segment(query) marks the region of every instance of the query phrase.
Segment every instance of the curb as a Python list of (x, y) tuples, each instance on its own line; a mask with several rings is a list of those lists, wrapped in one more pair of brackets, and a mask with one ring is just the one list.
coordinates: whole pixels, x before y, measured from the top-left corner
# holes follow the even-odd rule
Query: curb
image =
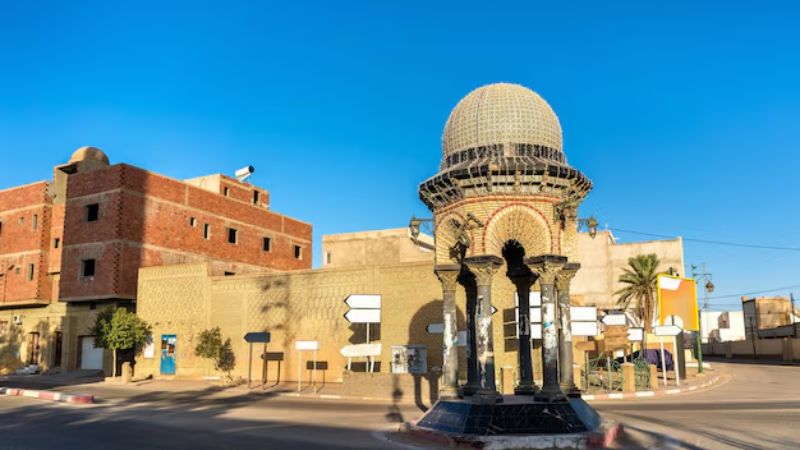
[(618, 393), (591, 395), (582, 395), (581, 398), (587, 401), (614, 400), (632, 399), (650, 397), (659, 397), (668, 395), (672, 395), (689, 392), (708, 387), (717, 383), (721, 380), (721, 375), (717, 375), (712, 378), (699, 385), (696, 385), (683, 388), (676, 388), (653, 391), (644, 391), (629, 393)]
[(94, 398), (92, 395), (78, 394), (67, 394), (54, 391), (32, 390), (12, 388), (0, 388), (0, 395), (16, 396), (40, 399), (75, 404), (94, 404)]

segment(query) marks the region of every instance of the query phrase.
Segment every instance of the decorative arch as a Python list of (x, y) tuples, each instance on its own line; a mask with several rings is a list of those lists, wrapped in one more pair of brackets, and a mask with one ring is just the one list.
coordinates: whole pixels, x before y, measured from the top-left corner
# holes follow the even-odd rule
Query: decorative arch
[(502, 257), (502, 248), (509, 240), (515, 240), (523, 246), (527, 256), (534, 256), (539, 254), (554, 253), (555, 245), (550, 227), (547, 220), (543, 214), (532, 206), (523, 204), (511, 204), (498, 209), (489, 218), (484, 229), (483, 240), (484, 254), (494, 255)]

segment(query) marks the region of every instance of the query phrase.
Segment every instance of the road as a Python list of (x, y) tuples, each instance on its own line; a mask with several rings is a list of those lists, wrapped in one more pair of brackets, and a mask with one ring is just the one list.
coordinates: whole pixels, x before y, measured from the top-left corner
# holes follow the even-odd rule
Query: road
[[(153, 449), (262, 448), (273, 450), (314, 448), (319, 449), (400, 449), (396, 444), (379, 439), (380, 431), (403, 420), (412, 420), (421, 414), (415, 405), (283, 397), (263, 394), (230, 396), (217, 388), (190, 391), (119, 394), (104, 393), (101, 387), (98, 393), (107, 402), (92, 406), (70, 405), (17, 397), (0, 397), (0, 449)], [(617, 448), (756, 449), (800, 449), (800, 367), (714, 363), (716, 369), (730, 374), (722, 384), (714, 388), (678, 396), (646, 400), (592, 403), (604, 416), (624, 423), (629, 433)]]

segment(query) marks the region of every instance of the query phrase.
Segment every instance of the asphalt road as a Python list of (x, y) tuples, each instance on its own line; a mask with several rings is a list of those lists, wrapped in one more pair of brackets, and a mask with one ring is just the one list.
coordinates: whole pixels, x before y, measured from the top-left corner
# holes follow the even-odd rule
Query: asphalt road
[[(125, 393), (109, 390), (108, 402), (92, 406), (78, 406), (17, 397), (0, 397), (0, 449), (154, 449), (259, 448), (272, 450), (291, 449), (397, 449), (402, 447), (382, 439), (382, 431), (401, 421), (415, 419), (421, 412), (413, 405), (397, 405), (366, 402), (280, 397), (261, 394), (229, 396), (218, 389), (210, 388), (201, 391)], [(592, 403), (602, 414), (625, 424), (628, 434), (617, 448), (756, 449), (800, 449), (800, 367), (714, 363), (717, 368), (730, 374), (722, 385), (708, 390), (672, 397), (645, 400)]]

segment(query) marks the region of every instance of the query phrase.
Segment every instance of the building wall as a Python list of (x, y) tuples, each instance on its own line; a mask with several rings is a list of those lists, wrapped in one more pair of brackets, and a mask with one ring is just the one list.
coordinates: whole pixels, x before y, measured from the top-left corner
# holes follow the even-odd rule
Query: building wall
[(746, 335), (744, 316), (742, 311), (702, 311), (701, 316), (702, 320), (701, 324), (703, 344), (710, 341), (720, 342), (724, 342), (744, 340)]
[(383, 265), (396, 263), (425, 261), (432, 262), (434, 258), (432, 237), (423, 233), (415, 240), (410, 237), (408, 228), (398, 228), (392, 229), (328, 235), (322, 237), (322, 259), (324, 268), (337, 268), (367, 265)]
[[(53, 367), (55, 356), (56, 342), (56, 332), (64, 332), (64, 323), (66, 315), (66, 305), (62, 303), (53, 303), (45, 306), (7, 309), (0, 309), (0, 375), (5, 374), (27, 364), (29, 360), (30, 352), (28, 341), (31, 333), (39, 333), (39, 357), (36, 361), (44, 371)], [(14, 323), (15, 316), (21, 319), (21, 324)], [(62, 340), (62, 361), (64, 361), (64, 348)]]
[[(220, 274), (226, 272), (239, 273), (267, 268), (278, 270), (294, 270), (311, 268), (311, 225), (267, 210), (264, 206), (226, 196), (124, 164), (119, 164), (102, 169), (70, 175), (68, 180), (65, 222), (64, 262), (61, 278), (61, 299), (67, 301), (112, 298), (133, 299), (136, 295), (136, 280), (138, 267), (195, 262), (210, 259), (217, 261), (213, 269)], [(96, 259), (96, 274), (91, 280), (81, 276), (81, 263), (87, 259)], [(91, 204), (99, 204), (99, 219), (94, 222), (86, 222), (86, 207)], [(229, 228), (237, 229), (237, 243), (228, 243)], [(264, 237), (270, 238), (270, 251), (264, 251), (261, 244)], [(294, 245), (301, 246), (302, 257), (298, 260), (294, 255)], [(210, 226), (210, 236), (205, 239), (204, 230), (206, 224)], [(239, 182), (226, 180), (231, 185)]]
[(49, 192), (50, 186), (46, 181), (0, 191), (0, 275), (0, 308), (12, 306), (49, 304), (52, 299), (53, 278), (49, 271), (50, 267), (50, 242), (52, 218), (52, 200)]
[(577, 233), (577, 259), (582, 265), (573, 281), (572, 292), (578, 296), (577, 303), (609, 309), (616, 307), (616, 299), (612, 294), (624, 286), (618, 281), (620, 276), (628, 266), (628, 259), (640, 255), (653, 253), (657, 255), (660, 261), (659, 271), (667, 272), (671, 267), (680, 275), (686, 275), (684, 260), (682, 239), (621, 243), (617, 243), (610, 231), (599, 231), (593, 240), (587, 233)]

